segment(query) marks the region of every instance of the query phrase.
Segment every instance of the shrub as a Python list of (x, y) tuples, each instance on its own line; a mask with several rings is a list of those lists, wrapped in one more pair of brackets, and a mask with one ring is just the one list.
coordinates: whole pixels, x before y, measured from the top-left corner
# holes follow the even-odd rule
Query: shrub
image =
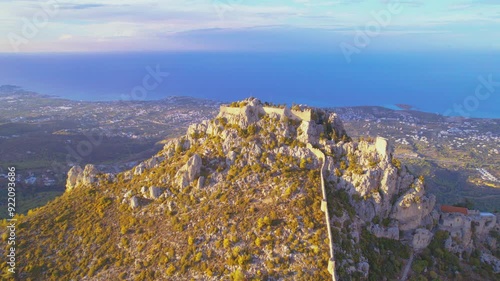
[(392, 164), (399, 170), (401, 170), (402, 165), (401, 164), (400, 160), (396, 159), (397, 158), (392, 158)]
[(171, 265), (167, 268), (166, 272), (167, 276), (171, 276), (175, 273), (176, 269), (177, 268), (173, 265)]
[(238, 269), (232, 273), (231, 274), (230, 276), (231, 280), (236, 281), (243, 281), (245, 280), (245, 276), (243, 272), (239, 269)]
[(428, 262), (424, 260), (417, 260), (413, 262), (412, 269), (418, 274), (422, 273), (427, 267), (428, 266)]

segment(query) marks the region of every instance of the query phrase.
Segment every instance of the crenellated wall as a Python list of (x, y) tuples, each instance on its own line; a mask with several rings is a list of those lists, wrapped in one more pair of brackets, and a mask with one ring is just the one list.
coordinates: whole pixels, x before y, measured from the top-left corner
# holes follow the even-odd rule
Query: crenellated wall
[[(289, 118), (299, 119), (299, 120), (308, 122), (312, 120), (312, 109), (305, 109), (304, 111), (296, 110), (291, 110), (288, 108), (282, 108), (266, 106), (262, 106), (260, 109), (266, 114), (275, 114)], [(241, 107), (233, 107), (221, 105), (219, 114), (223, 114), (225, 113), (233, 115), (241, 115), (245, 114), (247, 106)]]
[(286, 113), (285, 108), (281, 108), (271, 107), (264, 106), (263, 108), (262, 106), (263, 111), (267, 114), (271, 114), (273, 113), (277, 114), (281, 116), (286, 116)]
[(292, 115), (304, 121), (311, 121), (312, 119), (312, 113), (311, 109), (305, 109), (304, 111), (296, 110), (292, 109), (291, 112)]

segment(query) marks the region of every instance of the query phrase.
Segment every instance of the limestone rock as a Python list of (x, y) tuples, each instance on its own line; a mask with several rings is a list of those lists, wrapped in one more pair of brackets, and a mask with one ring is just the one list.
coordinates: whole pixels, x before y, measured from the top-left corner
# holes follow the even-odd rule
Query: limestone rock
[(492, 266), (494, 272), (496, 273), (500, 273), (500, 259), (499, 259), (492, 255), (487, 253), (482, 253), (481, 256), (481, 261), (488, 264)]
[(369, 269), (370, 267), (368, 262), (364, 261), (359, 263), (358, 264), (358, 271), (361, 272), (364, 278), (367, 278), (369, 274)]
[[(87, 164), (83, 170), (80, 166), (74, 166), (69, 170), (68, 175), (66, 186), (66, 191), (70, 191), (77, 187), (90, 187), (98, 182), (98, 177), (101, 173), (93, 164)], [(113, 177), (109, 174), (103, 174), (103, 178), (109, 179)]]
[(371, 226), (370, 231), (374, 235), (379, 238), (386, 238), (395, 240), (399, 240), (399, 226), (395, 225), (388, 227), (384, 227), (377, 224)]
[(436, 200), (435, 196), (431, 195), (428, 197), (424, 195), (423, 183), (418, 180), (415, 180), (414, 185), (402, 196), (396, 201), (391, 217), (399, 221), (400, 225), (400, 229), (404, 231), (408, 230), (415, 229), (422, 225), (422, 221), (431, 213), (434, 207)]
[(134, 196), (130, 198), (130, 206), (132, 209), (136, 209), (136, 208), (140, 207), (139, 200), (136, 196)]
[(129, 191), (125, 193), (123, 197), (126, 198), (130, 198), (132, 196), (132, 192), (130, 189)]
[(206, 134), (211, 135), (221, 135), (219, 134), (223, 131), (223, 127), (220, 120), (219, 119), (215, 119), (207, 123), (207, 125)]
[(383, 174), (380, 187), (381, 187), (381, 191), (385, 194), (389, 196), (391, 196), (398, 193), (397, 183), (398, 175), (397, 169), (394, 167), (388, 167), (384, 170)]
[(143, 162), (141, 163), (134, 168), (134, 175), (139, 175), (143, 173), (144, 173), (146, 168), (144, 163)]
[(235, 162), (236, 158), (236, 152), (232, 151), (231, 151), (227, 154), (227, 158), (226, 163), (227, 165), (231, 165)]
[(300, 141), (304, 143), (318, 144), (320, 135), (324, 130), (323, 125), (317, 124), (315, 122), (307, 121), (303, 121), (299, 127), (298, 132), (299, 130), (299, 134), (297, 138)]
[(186, 134), (187, 138), (191, 141), (197, 141), (197, 139), (205, 135), (207, 130), (207, 123), (205, 122), (201, 122), (203, 123), (196, 123), (189, 126), (187, 131)]
[(74, 166), (68, 171), (67, 178), (66, 187), (66, 191), (69, 191), (76, 187), (77, 183), (77, 182), (81, 176), (83, 169), (79, 166)]
[(165, 160), (167, 158), (164, 156), (160, 156), (156, 155), (158, 156), (154, 156), (147, 160), (142, 162), (135, 167), (134, 170), (134, 175), (139, 175), (143, 173), (148, 169), (151, 169), (158, 166), (161, 162)]
[(199, 177), (197, 184), (197, 188), (199, 189), (203, 188), (203, 187), (205, 183), (205, 177), (201, 176), (202, 177)]
[(148, 190), (149, 189), (145, 186), (142, 186), (141, 188), (141, 192), (143, 196), (147, 196)]
[(195, 180), (200, 174), (202, 163), (201, 157), (198, 154), (194, 154), (187, 162), (176, 174), (175, 179), (176, 177), (176, 182), (179, 187), (179, 188), (183, 188), (187, 186)]
[(162, 192), (163, 191), (159, 188), (154, 186), (151, 186), (149, 190), (151, 200), (152, 199), (158, 199), (160, 196)]
[(412, 247), (416, 250), (420, 250), (426, 248), (430, 243), (433, 237), (433, 233), (432, 232), (428, 230), (423, 228), (420, 228), (415, 231), (412, 242)]
[(222, 107), (217, 117), (218, 118), (226, 118), (227, 122), (231, 124), (236, 124), (243, 128), (247, 128), (251, 124), (258, 122), (262, 113), (262, 103), (257, 99), (253, 98), (249, 98), (243, 101), (246, 105), (239, 107)]

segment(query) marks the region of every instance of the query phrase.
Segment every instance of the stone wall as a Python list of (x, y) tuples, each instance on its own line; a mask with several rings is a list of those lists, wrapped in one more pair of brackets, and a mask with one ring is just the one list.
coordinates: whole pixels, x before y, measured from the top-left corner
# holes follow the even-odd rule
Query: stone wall
[[(260, 109), (266, 114), (276, 114), (280, 116), (285, 116), (289, 118), (299, 119), (299, 120), (308, 122), (312, 120), (312, 112), (309, 108), (303, 111), (297, 110), (291, 110), (287, 108), (280, 108), (276, 107), (262, 106)], [(246, 107), (231, 107), (222, 105), (220, 108), (220, 115), (225, 113), (233, 115), (241, 115), (245, 114)]]
[(309, 143), (307, 143), (307, 147), (316, 157), (322, 161), (321, 169), (320, 174), (321, 181), (322, 199), (321, 209), (325, 214), (329, 243), (330, 259), (328, 265), (328, 270), (332, 276), (332, 281), (336, 281), (335, 266), (334, 252), (334, 248), (331, 229), (329, 212), (328, 211), (328, 203), (324, 175), (325, 168), (326, 158), (323, 152), (319, 149), (315, 148)]
[(309, 109), (307, 109), (303, 111), (297, 110), (293, 110), (292, 108), (291, 113), (291, 114), (299, 119), (303, 120), (304, 121), (311, 121), (312, 117), (312, 111)]
[(237, 107), (221, 106), (220, 109), (220, 113), (226, 113), (234, 115), (239, 115), (245, 113), (244, 108)]
[(264, 106), (262, 109), (266, 114), (270, 114), (274, 113), (279, 115), (280, 116), (286, 116), (285, 108), (281, 108), (271, 107)]
[(480, 211), (478, 210), (467, 210), (467, 215), (480, 215)]

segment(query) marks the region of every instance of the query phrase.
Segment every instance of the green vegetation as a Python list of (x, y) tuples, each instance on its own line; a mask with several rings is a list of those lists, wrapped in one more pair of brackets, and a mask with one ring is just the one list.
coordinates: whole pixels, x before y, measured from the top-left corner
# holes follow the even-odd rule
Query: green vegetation
[(373, 281), (386, 279), (391, 280), (396, 279), (402, 271), (403, 265), (403, 259), (408, 259), (410, 254), (409, 247), (398, 241), (384, 238), (378, 238), (376, 237), (365, 229), (364, 228), (361, 234), (360, 246), (362, 254), (369, 260), (370, 268), (368, 279)]
[[(42, 192), (30, 191), (29, 188), (26, 192), (18, 193), (15, 200), (22, 203), (17, 204), (16, 212), (19, 214), (27, 214), (29, 210), (30, 210), (46, 205), (50, 201), (54, 199), (58, 196), (62, 195), (63, 192), (55, 191), (50, 191)], [(7, 208), (0, 208), (0, 218), (7, 218)], [(2, 195), (0, 198), (4, 198)], [(7, 199), (4, 200), (6, 203)]]
[(249, 103), (246, 101), (240, 101), (238, 102), (233, 102), (228, 105), (230, 107), (236, 108), (240, 108), (244, 107)]
[(349, 165), (347, 168), (347, 171), (352, 173), (360, 175), (365, 173), (364, 172), (363, 167), (359, 164), (359, 160), (357, 156), (355, 154), (351, 153), (346, 157), (348, 157), (348, 161)]
[[(424, 249), (416, 258), (412, 266), (412, 270), (417, 276), (423, 280), (436, 280), (445, 278), (449, 280), (497, 280), (490, 266), (480, 262), (478, 249), (469, 254), (464, 253), (462, 261), (457, 255), (452, 253), (445, 249), (444, 245), (450, 234), (445, 231), (437, 231), (428, 248)], [(415, 277), (411, 280), (421, 280)]]

